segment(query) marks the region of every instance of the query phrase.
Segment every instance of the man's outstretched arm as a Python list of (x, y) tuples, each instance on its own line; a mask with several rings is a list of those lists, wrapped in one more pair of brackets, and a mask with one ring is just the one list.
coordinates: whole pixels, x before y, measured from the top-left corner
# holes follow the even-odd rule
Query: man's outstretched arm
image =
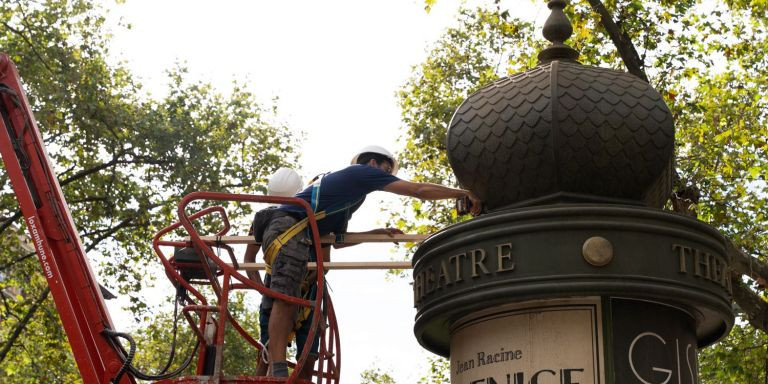
[(436, 200), (467, 197), (471, 200), (472, 204), (471, 214), (476, 215), (480, 213), (482, 208), (482, 202), (471, 192), (466, 190), (453, 188), (431, 183), (419, 183), (402, 180), (398, 180), (389, 184), (383, 188), (384, 191), (400, 195), (413, 197), (425, 200)]

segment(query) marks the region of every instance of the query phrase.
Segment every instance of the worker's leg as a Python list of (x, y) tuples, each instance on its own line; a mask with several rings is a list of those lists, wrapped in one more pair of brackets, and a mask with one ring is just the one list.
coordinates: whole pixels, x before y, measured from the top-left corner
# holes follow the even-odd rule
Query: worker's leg
[[(306, 274), (306, 265), (310, 251), (309, 242), (303, 230), (284, 244), (272, 264), (270, 287), (274, 291), (299, 298), (300, 290), (300, 284)], [(296, 306), (279, 300), (273, 300), (268, 326), (269, 342), (268, 347), (273, 374), (273, 376), (282, 377), (287, 376), (286, 359), (286, 350), (289, 336), (294, 327)], [(294, 223), (295, 219), (288, 217), (282, 217), (273, 220), (264, 235), (265, 245), (271, 243), (271, 239), (274, 232), (280, 233)]]
[[(323, 331), (323, 321), (321, 320), (320, 326), (315, 335), (309, 348), (310, 348), (307, 358), (298, 377), (304, 380), (310, 380), (315, 367), (318, 356), (320, 336)], [(314, 313), (310, 311), (305, 314), (306, 318), (301, 322), (301, 326), (296, 332), (296, 338), (297, 352), (296, 356), (297, 362), (307, 344), (309, 334), (314, 318)], [(316, 294), (317, 286), (313, 281), (306, 290), (309, 291), (305, 294), (305, 298), (309, 300), (316, 300), (317, 296)], [(298, 318), (302, 319), (301, 311)]]
[(270, 341), (268, 346), (271, 362), (282, 362), (286, 361), (286, 350), (288, 343), (288, 337), (293, 329), (294, 321), (294, 316), (296, 307), (293, 305), (276, 299), (273, 305), (269, 323), (269, 337)]
[[(272, 305), (274, 300), (267, 296), (262, 297), (262, 302), (259, 309), (259, 332), (260, 330), (259, 340), (264, 349), (260, 354), (256, 374), (258, 376), (267, 376), (269, 367), (268, 348), (269, 343), (268, 326), (269, 320), (270, 318)], [(265, 274), (264, 284), (268, 289), (271, 284), (271, 275)]]

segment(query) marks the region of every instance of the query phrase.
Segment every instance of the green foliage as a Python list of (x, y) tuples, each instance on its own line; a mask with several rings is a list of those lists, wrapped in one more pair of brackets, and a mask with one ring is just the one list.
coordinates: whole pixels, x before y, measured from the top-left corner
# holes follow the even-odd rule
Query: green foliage
[[(47, 305), (34, 312), (25, 329), (23, 336), (19, 338), (6, 358), (0, 366), (0, 380), (9, 383), (29, 384), (46, 383), (75, 383), (80, 382), (80, 374), (77, 369), (57, 313), (51, 306)], [(9, 316), (2, 318), (3, 337), (10, 330), (23, 321), (23, 316), (28, 310), (31, 305), (46, 293), (42, 288), (23, 292), (31, 297), (27, 301), (21, 295), (11, 298), (3, 297), (4, 310)], [(35, 281), (33, 286), (38, 287), (45, 281)], [(43, 280), (41, 275), (33, 280)]]
[(699, 363), (700, 379), (702, 383), (712, 384), (755, 383), (763, 383), (766, 379), (765, 365), (768, 360), (768, 336), (764, 333), (744, 324), (737, 324), (733, 329), (729, 337), (708, 348), (701, 350), (699, 354)]
[[(296, 143), (290, 130), (275, 121), (274, 106), (262, 106), (247, 87), (237, 83), (230, 94), (220, 94), (210, 85), (189, 80), (183, 66), (168, 70), (169, 94), (162, 100), (151, 99), (123, 66), (107, 64), (109, 39), (103, 28), (103, 12), (89, 0), (20, 0), (0, 3), (0, 51), (8, 53), (17, 66), (34, 113), (76, 225), (92, 262), (99, 266), (101, 283), (131, 298), (131, 309), (137, 318), (149, 316), (141, 291), (153, 281), (150, 267), (158, 264), (149, 244), (155, 232), (174, 221), (176, 205), (181, 196), (192, 191), (263, 192), (266, 177), (278, 167), (294, 164)], [(0, 287), (22, 289), (22, 295), (5, 299), (0, 310), (0, 341), (11, 349), (0, 357), (0, 382), (75, 382), (77, 375), (50, 296), (35, 307), (35, 300), (47, 289), (35, 255), (12, 244), (0, 248)], [(0, 189), (1, 243), (17, 243), (16, 235), (26, 236), (24, 226), (15, 215), (19, 207), (4, 172)], [(248, 207), (232, 207), (242, 214)], [(62, 364), (40, 364), (54, 360)]]
[[(426, 375), (420, 378), (417, 384), (444, 384), (450, 382), (450, 363), (448, 360), (438, 356), (430, 356), (428, 359), (429, 369)], [(361, 384), (394, 384), (397, 382), (387, 373), (378, 368), (372, 368), (361, 373)]]
[(419, 380), (417, 384), (441, 384), (450, 382), (450, 362), (446, 359), (434, 356), (436, 357), (429, 357), (428, 360), (430, 366), (428, 374)]
[(377, 369), (370, 369), (366, 370), (361, 373), (360, 382), (362, 384), (396, 384), (395, 380), (387, 373), (380, 370), (381, 369), (375, 368)]

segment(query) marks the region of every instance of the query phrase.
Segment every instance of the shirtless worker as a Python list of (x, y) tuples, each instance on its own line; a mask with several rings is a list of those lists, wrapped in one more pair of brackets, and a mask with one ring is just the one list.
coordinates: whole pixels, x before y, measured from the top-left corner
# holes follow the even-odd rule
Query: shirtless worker
[[(348, 220), (364, 201), (367, 194), (378, 190), (426, 200), (469, 198), (472, 204), (471, 213), (475, 215), (481, 212), (482, 204), (476, 196), (469, 191), (428, 183), (416, 183), (397, 178), (398, 162), (390, 152), (379, 146), (368, 146), (359, 151), (352, 159), (351, 165), (341, 170), (329, 173), (296, 195), (309, 203), (316, 213), (326, 210), (327, 216), (317, 221), (320, 236), (331, 233), (340, 234), (346, 233)], [(305, 280), (307, 265), (312, 252), (311, 235), (308, 229), (302, 230), (279, 246), (274, 240), (306, 216), (303, 208), (295, 205), (283, 205), (278, 207), (263, 230), (263, 250), (267, 264), (271, 265), (271, 272), (264, 283), (273, 290), (288, 295), (299, 297), (301, 283)], [(289, 335), (293, 331), (296, 306), (263, 295), (260, 309), (262, 313), (261, 320), (268, 322), (268, 347), (273, 377), (288, 377), (286, 354)], [(361, 233), (394, 235), (402, 232), (394, 228), (381, 228)], [(318, 356), (314, 355), (307, 362), (308, 368), (312, 367)], [(310, 369), (305, 369), (299, 377), (309, 379)]]

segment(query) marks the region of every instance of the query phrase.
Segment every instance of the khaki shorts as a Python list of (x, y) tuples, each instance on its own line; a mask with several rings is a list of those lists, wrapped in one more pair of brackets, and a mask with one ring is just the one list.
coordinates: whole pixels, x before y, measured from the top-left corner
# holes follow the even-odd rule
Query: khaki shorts
[[(272, 265), (272, 273), (266, 286), (276, 292), (300, 298), (300, 286), (307, 274), (307, 264), (311, 250), (311, 242), (305, 230), (297, 234), (281, 247)], [(296, 223), (297, 219), (292, 216), (279, 214), (274, 216), (265, 230), (262, 248), (265, 253), (272, 241)], [(262, 298), (262, 308), (271, 308), (274, 299), (265, 295)]]

